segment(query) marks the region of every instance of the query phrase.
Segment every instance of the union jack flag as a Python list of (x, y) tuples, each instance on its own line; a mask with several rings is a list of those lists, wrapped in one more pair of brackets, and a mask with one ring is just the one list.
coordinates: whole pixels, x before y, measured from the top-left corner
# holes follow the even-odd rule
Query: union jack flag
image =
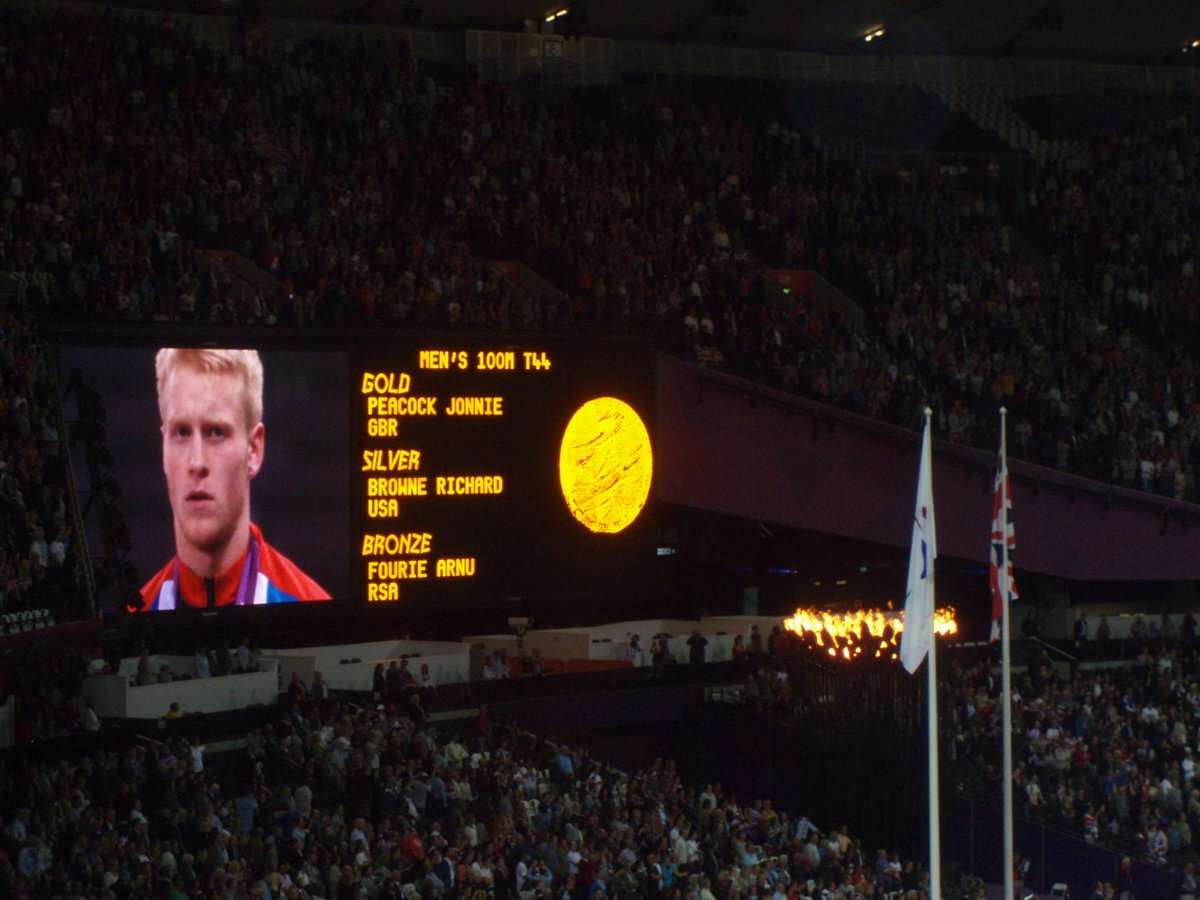
[(1010, 603), (1018, 599), (1019, 595), (1013, 574), (1012, 554), (1015, 549), (1015, 534), (1012, 516), (1011, 486), (1005, 460), (1002, 456), (996, 475), (993, 502), (993, 516), (991, 534), (991, 552), (989, 574), (989, 583), (992, 595), (992, 621), (990, 641), (994, 643), (1001, 638), (1001, 618), (1005, 611), (1005, 605), (999, 575), (1002, 566), (1005, 570)]

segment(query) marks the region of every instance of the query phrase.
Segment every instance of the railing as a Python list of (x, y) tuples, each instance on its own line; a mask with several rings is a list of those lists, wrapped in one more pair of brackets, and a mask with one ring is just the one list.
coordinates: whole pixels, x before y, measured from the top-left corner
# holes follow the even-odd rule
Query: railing
[(1077, 662), (1077, 657), (1067, 652), (1061, 648), (1038, 637), (1034, 636), (1030, 636), (1025, 639), (1042, 647), (1052, 654), (1059, 656), (1066, 661), (1072, 663)]
[(1200, 69), (1178, 66), (1159, 67), (1028, 59), (960, 58), (908, 56), (886, 57), (810, 53), (694, 44), (668, 45), (646, 41), (624, 41), (616, 44), (618, 74), (749, 78), (794, 81), (824, 81), (898, 85), (905, 84), (953, 92), (963, 85), (995, 89), (1007, 98), (1066, 93), (1093, 94), (1116, 91), (1165, 96), (1177, 93), (1200, 93)]
[(612, 62), (607, 60), (591, 61), (572, 60), (555, 57), (487, 56), (472, 56), (468, 53), (468, 63), (475, 67), (478, 81), (482, 84), (512, 82), (522, 78), (534, 78), (539, 84), (563, 87), (580, 87), (589, 85), (608, 84), (615, 82), (615, 72)]

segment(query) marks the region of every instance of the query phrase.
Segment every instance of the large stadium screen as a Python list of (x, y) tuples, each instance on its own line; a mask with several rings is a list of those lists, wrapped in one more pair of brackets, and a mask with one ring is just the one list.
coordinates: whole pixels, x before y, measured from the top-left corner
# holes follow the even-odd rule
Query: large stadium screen
[[(202, 348), (186, 338), (157, 339), (154, 346), (82, 346), (76, 341), (59, 347), (68, 421), (84, 414), (80, 396), (100, 397), (104, 413), (102, 466), (75, 441), (71, 460), (94, 561), (107, 554), (97, 498), (118, 508), (129, 529), (127, 557), (139, 589), (119, 604), (148, 612), (325, 599), (426, 608), (508, 601), (515, 597), (550, 599), (644, 591), (654, 547), (648, 504), (652, 475), (653, 356), (642, 342), (405, 336), (385, 341), (365, 340), (340, 349)], [(253, 401), (256, 370), (261, 375), (261, 408)], [(184, 349), (164, 355), (160, 344)]]

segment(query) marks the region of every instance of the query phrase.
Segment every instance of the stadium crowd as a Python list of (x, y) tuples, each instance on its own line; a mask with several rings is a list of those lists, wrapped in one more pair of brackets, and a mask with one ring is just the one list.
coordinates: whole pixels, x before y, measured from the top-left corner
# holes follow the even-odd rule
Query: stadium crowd
[[(1196, 750), (1200, 735), (1200, 654), (1194, 640), (1158, 639), (1142, 645), (1132, 660), (1118, 666), (1078, 666), (1068, 674), (1057, 668), (1043, 648), (1032, 656), (1024, 675), (1013, 677), (1014, 798), (1020, 812), (1064, 828), (1085, 840), (1104, 843), (1155, 863), (1192, 858), (1197, 850), (1196, 835), (1200, 825), (1200, 782), (1196, 781)], [(980, 779), (997, 793), (1001, 767), (999, 680), (991, 654), (954, 653), (944, 681), (946, 696), (952, 698), (952, 755), (959, 772)]]
[[(543, 896), (595, 897), (602, 882), (606, 896), (777, 896), (818, 896), (823, 886), (862, 897), (919, 887), (921, 873), (910, 863), (873, 865), (846, 827), (813, 837), (811, 823), (759, 802), (744, 807), (715, 788), (684, 787), (666, 762), (630, 777), (589, 758), (586, 752), (492, 726), (484, 707), (471, 733), (428, 726), (423, 708), (389, 689), (360, 706), (345, 699), (328, 701), (292, 676), (283, 705), (248, 741), (246, 753), (226, 756), (204, 776), (185, 763), (197, 752), (177, 739), (79, 760), (77, 769), (21, 762), (0, 781), (1, 884), (33, 897), (51, 885), (71, 896), (105, 896), (102, 879), (117, 897), (148, 889), (169, 891), (181, 877), (185, 896), (240, 895), (239, 879), (258, 896), (410, 896), (409, 884), (422, 896), (475, 896), (490, 876), (490, 896), (538, 896), (533, 872), (548, 882)], [(1150, 637), (1130, 663), (1115, 667), (1081, 666), (1067, 674), (1039, 649), (1014, 684), (1015, 792), (1020, 813), (1156, 864), (1182, 864), (1195, 856), (1200, 814), (1195, 748), (1200, 736), (1200, 655), (1193, 639)], [(948, 656), (943, 684), (949, 764), (996, 794), (999, 771), (998, 679), (991, 653), (962, 649)], [(805, 650), (783, 634), (770, 652), (746, 652), (747, 699), (764, 711), (785, 718), (798, 712), (786, 657)], [(21, 735), (22, 743), (66, 731), (88, 732), (100, 726), (65, 698), (77, 695), (81, 670), (66, 655), (43, 666), (65, 712), (56, 730)], [(122, 781), (136, 786), (118, 803), (95, 770), (120, 766)], [(20, 868), (32, 858), (75, 859), (70, 867)], [(402, 849), (415, 840), (425, 856)], [(98, 832), (79, 826), (105, 820)]]
[(148, 740), (55, 765), (26, 757), (0, 769), (0, 888), (5, 896), (124, 897), (393, 897), (718, 898), (867, 897), (921, 888), (921, 871), (881, 851), (869, 855), (845, 827), (822, 833), (805, 816), (793, 820), (764, 800), (742, 805), (716, 785), (684, 786), (668, 760), (629, 775), (598, 762), (585, 751), (553, 744), (512, 729), (494, 729), (483, 709), (473, 728), (440, 730), (385, 704), (307, 700), (297, 693), (247, 736), (244, 749), (213, 757), (195, 736)]
[(79, 617), (81, 605), (72, 600), (77, 597), (76, 545), (68, 505), (73, 503), (65, 473), (65, 450), (58, 413), (60, 407), (54, 392), (55, 381), (44, 347), (36, 339), (34, 326), (20, 314), (0, 306), (0, 610), (6, 613), (34, 609), (50, 609), (63, 618)]
[[(1200, 648), (1193, 614), (1174, 617), (1164, 613), (1156, 617), (1136, 616), (1128, 637), (1112, 638), (1105, 618), (1098, 633), (1073, 646), (1071, 664), (1060, 653), (1057, 664), (1044, 643), (1020, 643), (1016, 649), (1013, 696), (1014, 792), (1017, 813), (1157, 865), (1194, 866), (1200, 851), (1200, 781), (1196, 781), (1200, 740)], [(940, 685), (943, 762), (969, 796), (992, 800), (999, 797), (1002, 774), (1000, 676), (995, 647), (986, 648), (946, 647)], [(823, 687), (806, 691), (807, 671), (796, 662), (825, 659), (832, 635), (806, 631), (803, 637), (786, 630), (773, 637), (770, 653), (746, 654), (742, 659), (748, 673), (737, 700), (783, 722), (812, 728), (813, 715), (829, 705)]]
[[(935, 407), (939, 432), (954, 440), (992, 448), (997, 405), (1010, 409), (1014, 456), (1182, 498), (1196, 497), (1192, 452), (1200, 436), (1189, 335), (1197, 326), (1194, 228), (1200, 147), (1182, 120), (1101, 141), (1078, 169), (1048, 167), (981, 190), (935, 171), (855, 166), (777, 118), (780, 105), (803, 104), (803, 92), (761, 100), (709, 98), (643, 101), (622, 90), (531, 93), (524, 85), (485, 87), (419, 66), (384, 45), (317, 40), (275, 46), (249, 37), (224, 50), (196, 41), (178, 21), (153, 24), (112, 14), (31, 16), (5, 10), (0, 70), (4, 82), (0, 273), (40, 313), (137, 319), (621, 331), (653, 333), (664, 348), (797, 392), (910, 426), (926, 403)], [(770, 267), (811, 267), (845, 290), (866, 314), (861, 324), (799, 295), (770, 300), (760, 273)], [(525, 261), (559, 290), (536, 292), (518, 287), (487, 262), (498, 259)]]

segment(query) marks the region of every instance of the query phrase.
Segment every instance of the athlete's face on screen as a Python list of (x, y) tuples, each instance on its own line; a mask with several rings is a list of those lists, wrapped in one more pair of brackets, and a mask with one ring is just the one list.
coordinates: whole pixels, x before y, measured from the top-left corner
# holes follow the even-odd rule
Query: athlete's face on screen
[(250, 482), (262, 465), (265, 439), (263, 423), (248, 426), (241, 380), (234, 374), (200, 372), (185, 366), (177, 368), (166, 383), (160, 403), (162, 413), (163, 463), (173, 513), (177, 549), (184, 563), (200, 574), (217, 574), (237, 561), (248, 538), (249, 522)]

